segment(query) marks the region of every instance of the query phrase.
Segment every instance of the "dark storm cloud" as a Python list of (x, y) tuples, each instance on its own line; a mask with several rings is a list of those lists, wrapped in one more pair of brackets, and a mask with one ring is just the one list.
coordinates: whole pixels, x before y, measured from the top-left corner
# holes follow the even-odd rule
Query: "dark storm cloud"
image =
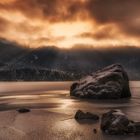
[(118, 25), (121, 29), (122, 30), (127, 33), (131, 35), (134, 35), (139, 36), (140, 34), (140, 26), (139, 28), (140, 22), (140, 14), (139, 16), (140, 10), (140, 1), (138, 0), (88, 0), (87, 3), (87, 10), (89, 10), (90, 16), (98, 22), (98, 23), (103, 24), (114, 23)]
[[(93, 29), (90, 33), (86, 28), (84, 34), (79, 33), (81, 37), (92, 38), (96, 40), (107, 39), (119, 39), (120, 35), (125, 38), (121, 40), (128, 38), (134, 38), (135, 41), (131, 43), (139, 44), (138, 40), (140, 35), (140, 7), (139, 9), (140, 4), (140, 0), (12, 0), (12, 2), (5, 2), (5, 3), (0, 0), (0, 13), (2, 9), (7, 12), (7, 16), (5, 16), (5, 20), (9, 20), (11, 25), (15, 25), (10, 27), (13, 31), (16, 27), (16, 31), (22, 32), (29, 33), (29, 37), (32, 34), (36, 34), (40, 32), (44, 29), (45, 30), (49, 24), (53, 25), (53, 23), (64, 22), (75, 22), (78, 20), (82, 22), (89, 22), (93, 25)], [(21, 14), (21, 22), (19, 15), (19, 20), (15, 20), (9, 17), (11, 13), (16, 14)], [(32, 23), (30, 26), (30, 21), (37, 22), (33, 19), (37, 19), (41, 24), (37, 23), (40, 27), (34, 27)], [(0, 30), (7, 28), (6, 24), (3, 24), (4, 20), (0, 23)], [(97, 29), (101, 26), (105, 27), (102, 31)], [(41, 27), (43, 22), (47, 26)], [(18, 15), (14, 17), (18, 19)], [(0, 17), (4, 18), (4, 16), (0, 16)], [(25, 21), (23, 20), (25, 15)], [(109, 25), (112, 25), (108, 28), (108, 27)]]
[(31, 18), (35, 17), (39, 18), (40, 17), (44, 18), (52, 22), (66, 21), (75, 20), (78, 18), (81, 18), (85, 16), (87, 11), (88, 12), (90, 16), (88, 17), (96, 21), (101, 24), (107, 24), (114, 23), (119, 26), (122, 32), (126, 32), (125, 33), (130, 35), (139, 36), (140, 34), (140, 26), (139, 28), (140, 22), (140, 10), (139, 5), (140, 7), (140, 1), (138, 0), (85, 0), (85, 2), (84, 2), (80, 0), (23, 0), (17, 0), (12, 6), (11, 8), (17, 9), (21, 11), (27, 16), (31, 17)]
[(9, 4), (3, 5), (5, 4), (1, 4), (0, 7), (1, 8), (14, 11), (13, 10), (22, 12), (22, 13), (28, 17), (33, 18), (43, 18), (53, 22), (64, 21), (71, 20), (75, 20), (77, 18), (77, 14), (79, 14), (80, 9), (84, 9), (83, 6), (84, 6), (82, 2), (79, 0), (70, 0), (72, 1), (66, 0), (61, 0), (63, 1), (57, 0), (18, 0), (14, 2)]

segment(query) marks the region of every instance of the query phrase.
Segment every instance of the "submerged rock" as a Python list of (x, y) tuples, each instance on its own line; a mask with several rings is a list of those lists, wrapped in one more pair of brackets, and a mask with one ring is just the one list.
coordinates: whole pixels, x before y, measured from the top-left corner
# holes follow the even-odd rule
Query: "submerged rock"
[(91, 119), (96, 121), (99, 120), (99, 116), (95, 114), (93, 114), (89, 112), (84, 113), (83, 111), (79, 110), (78, 110), (75, 115), (75, 119), (78, 120), (87, 119)]
[(30, 109), (25, 108), (22, 108), (17, 110), (19, 113), (25, 113), (30, 112)]
[(120, 135), (131, 134), (135, 134), (140, 133), (140, 122), (135, 122), (131, 120), (129, 120), (127, 116), (119, 110), (112, 110), (104, 114), (103, 115), (101, 119), (101, 127), (102, 131), (103, 131), (108, 134), (115, 135)]
[(87, 76), (79, 81), (72, 84), (70, 91), (70, 95), (73, 96), (75, 96), (80, 98), (84, 98), (103, 99), (116, 99), (132, 97), (131, 96), (129, 85), (129, 79), (127, 74), (121, 65), (117, 64), (115, 64), (110, 66), (109, 66), (92, 74)]
[(98, 133), (97, 132), (97, 129), (93, 129), (94, 134)]

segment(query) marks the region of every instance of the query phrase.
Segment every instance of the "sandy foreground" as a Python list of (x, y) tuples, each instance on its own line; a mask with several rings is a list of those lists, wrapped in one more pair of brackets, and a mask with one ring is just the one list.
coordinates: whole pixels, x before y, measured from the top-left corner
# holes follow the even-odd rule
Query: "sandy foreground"
[[(130, 118), (135, 120), (140, 121), (140, 100), (139, 102), (140, 97), (139, 92), (140, 90), (139, 83), (137, 87), (132, 87), (133, 96), (131, 100), (111, 101), (102, 101), (84, 100), (80, 100), (73, 98), (69, 96), (69, 91), (66, 87), (63, 89), (53, 91), (49, 91), (41, 90), (37, 92), (33, 92), (29, 91), (24, 92), (16, 91), (7, 94), (4, 97), (1, 91), (0, 104), (0, 140), (140, 140), (140, 135), (136, 136), (112, 136), (104, 134), (100, 129), (100, 122), (88, 121), (82, 121), (78, 122), (74, 119), (74, 115), (77, 110), (80, 109), (84, 111), (89, 111), (97, 114), (100, 116), (105, 112), (111, 109), (120, 109), (130, 116)], [(21, 107), (26, 107), (31, 109), (31, 112), (23, 114), (18, 113), (16, 110)], [(95, 134), (92, 130), (96, 128), (98, 133)]]

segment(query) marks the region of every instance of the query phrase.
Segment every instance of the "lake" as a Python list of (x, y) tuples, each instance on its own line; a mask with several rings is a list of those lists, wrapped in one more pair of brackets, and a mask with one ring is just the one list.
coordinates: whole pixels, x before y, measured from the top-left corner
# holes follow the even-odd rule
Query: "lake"
[[(73, 82), (0, 82), (0, 120), (4, 122), (0, 122), (0, 127), (2, 127), (2, 130), (0, 130), (0, 138), (6, 139), (5, 136), (6, 135), (12, 138), (19, 136), (18, 140), (19, 139), (38, 139), (45, 140), (47, 137), (47, 140), (57, 139), (64, 140), (68, 139), (69, 140), (99, 140), (97, 139), (104, 140), (139, 140), (140, 136), (110, 136), (103, 134), (100, 130), (99, 123), (91, 122), (77, 122), (72, 118), (77, 110), (80, 109), (84, 111), (88, 111), (99, 114), (100, 116), (105, 112), (111, 109), (120, 109), (128, 115), (130, 119), (134, 119), (135, 120), (140, 121), (140, 81), (131, 81), (130, 84), (132, 95), (132, 99), (110, 100), (106, 101), (104, 100), (100, 101), (92, 100), (77, 99), (69, 96), (69, 92), (70, 86)], [(31, 109), (31, 113), (22, 115), (17, 114), (16, 109), (21, 107), (27, 107)], [(97, 128), (98, 132), (97, 134), (93, 134), (93, 128)], [(20, 130), (21, 135), (16, 131)], [(34, 128), (29, 128), (35, 124)], [(53, 121), (50, 120), (54, 117)], [(49, 129), (47, 126), (49, 123)], [(28, 119), (31, 118), (30, 122)], [(38, 133), (36, 136), (36, 131)], [(10, 131), (8, 135), (8, 131)], [(7, 118), (3, 117), (6, 116)], [(10, 119), (13, 118), (13, 120)]]

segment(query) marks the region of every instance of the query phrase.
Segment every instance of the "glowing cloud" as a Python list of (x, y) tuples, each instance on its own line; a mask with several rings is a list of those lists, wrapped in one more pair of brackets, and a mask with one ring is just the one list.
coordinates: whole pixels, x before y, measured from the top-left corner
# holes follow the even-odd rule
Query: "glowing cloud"
[(140, 46), (140, 42), (139, 38), (140, 34), (140, 17), (138, 13), (140, 12), (139, 6), (140, 4), (139, 0), (104, 0), (41, 0), (0, 0), (0, 37), (5, 38), (9, 40), (15, 41), (23, 45), (26, 45), (32, 47), (36, 47), (44, 45), (54, 45), (60, 47), (68, 48), (73, 46), (76, 44), (92, 45), (97, 47), (115, 45), (113, 46), (130, 45)]

